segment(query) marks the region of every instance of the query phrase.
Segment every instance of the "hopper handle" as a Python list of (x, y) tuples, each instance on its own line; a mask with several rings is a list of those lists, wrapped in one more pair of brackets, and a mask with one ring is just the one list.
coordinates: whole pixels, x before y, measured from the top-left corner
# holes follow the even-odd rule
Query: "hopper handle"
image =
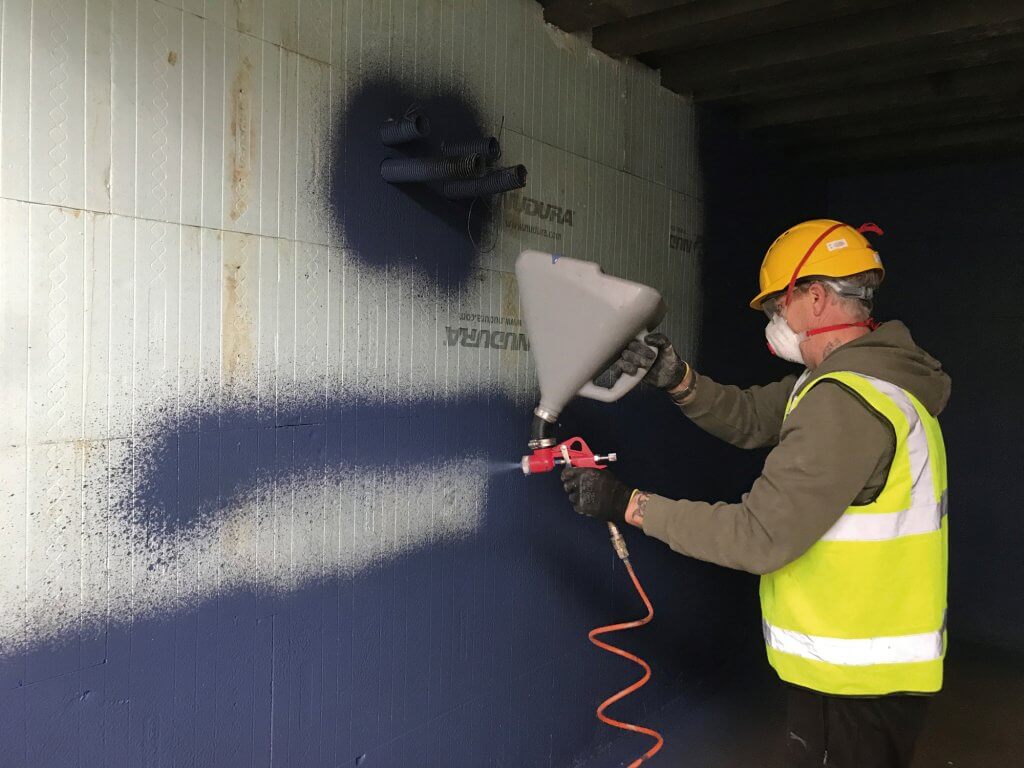
[[(602, 402), (615, 402), (634, 388), (643, 378), (647, 374), (647, 369), (641, 368), (633, 376), (622, 373), (611, 388), (600, 387), (589, 381), (583, 385), (577, 395)], [(634, 337), (642, 343), (645, 337), (650, 331), (642, 330)], [(657, 348), (649, 347), (657, 353)]]

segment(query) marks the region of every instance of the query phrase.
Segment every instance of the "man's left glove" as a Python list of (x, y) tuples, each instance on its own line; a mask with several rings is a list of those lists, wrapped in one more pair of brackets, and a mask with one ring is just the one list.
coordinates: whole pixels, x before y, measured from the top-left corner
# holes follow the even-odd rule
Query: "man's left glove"
[(606, 522), (623, 523), (632, 490), (620, 481), (608, 470), (572, 467), (568, 467), (560, 473), (563, 485), (577, 513), (587, 515)]
[(643, 343), (634, 339), (621, 352), (619, 357), (606, 369), (592, 380), (595, 385), (606, 388), (612, 388), (622, 374), (634, 375), (641, 369), (647, 369), (642, 381), (647, 385), (665, 390), (671, 390), (678, 386), (686, 376), (688, 364), (679, 357), (670, 341), (663, 333), (656, 332), (645, 335)]

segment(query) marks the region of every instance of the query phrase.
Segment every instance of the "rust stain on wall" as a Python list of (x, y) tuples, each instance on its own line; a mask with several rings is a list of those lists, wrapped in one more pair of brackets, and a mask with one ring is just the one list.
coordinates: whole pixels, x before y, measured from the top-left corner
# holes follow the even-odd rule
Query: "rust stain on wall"
[(76, 467), (83, 466), (89, 462), (91, 458), (92, 450), (94, 445), (94, 441), (82, 439), (74, 439), (73, 444), (75, 457)]
[(253, 279), (250, 273), (251, 258), (248, 251), (255, 248), (255, 239), (247, 235), (228, 233), (224, 240), (222, 271), (222, 319), (221, 330), (223, 379), (226, 386), (242, 382), (251, 371), (254, 357), (253, 330), (253, 320), (247, 294), (249, 282)]
[[(501, 317), (520, 319), (520, 305), (518, 287), (514, 274), (506, 272), (500, 272)], [(515, 350), (508, 347), (499, 352), (499, 368), (503, 376), (515, 372), (519, 364), (519, 353)], [(507, 329), (511, 332), (522, 332), (522, 326), (511, 326)]]
[(230, 150), (229, 155), (231, 182), (231, 202), (229, 210), (230, 219), (234, 221), (241, 217), (248, 209), (253, 151), (255, 140), (252, 113), (252, 77), (253, 65), (250, 59), (245, 55), (233, 80), (231, 88)]

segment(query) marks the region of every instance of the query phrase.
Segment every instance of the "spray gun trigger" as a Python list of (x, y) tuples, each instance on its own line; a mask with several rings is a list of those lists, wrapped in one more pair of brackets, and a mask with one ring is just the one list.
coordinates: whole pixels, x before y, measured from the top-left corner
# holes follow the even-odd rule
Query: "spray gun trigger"
[(565, 442), (559, 446), (565, 464), (572, 467), (572, 461), (569, 455), (568, 447)]

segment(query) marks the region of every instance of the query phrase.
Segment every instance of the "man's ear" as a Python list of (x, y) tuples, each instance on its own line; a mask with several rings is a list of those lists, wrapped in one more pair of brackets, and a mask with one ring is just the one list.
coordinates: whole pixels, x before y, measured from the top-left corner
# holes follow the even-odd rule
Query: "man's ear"
[(815, 317), (819, 317), (825, 312), (828, 296), (828, 291), (822, 284), (815, 282), (810, 285), (809, 289), (812, 299), (812, 312)]

